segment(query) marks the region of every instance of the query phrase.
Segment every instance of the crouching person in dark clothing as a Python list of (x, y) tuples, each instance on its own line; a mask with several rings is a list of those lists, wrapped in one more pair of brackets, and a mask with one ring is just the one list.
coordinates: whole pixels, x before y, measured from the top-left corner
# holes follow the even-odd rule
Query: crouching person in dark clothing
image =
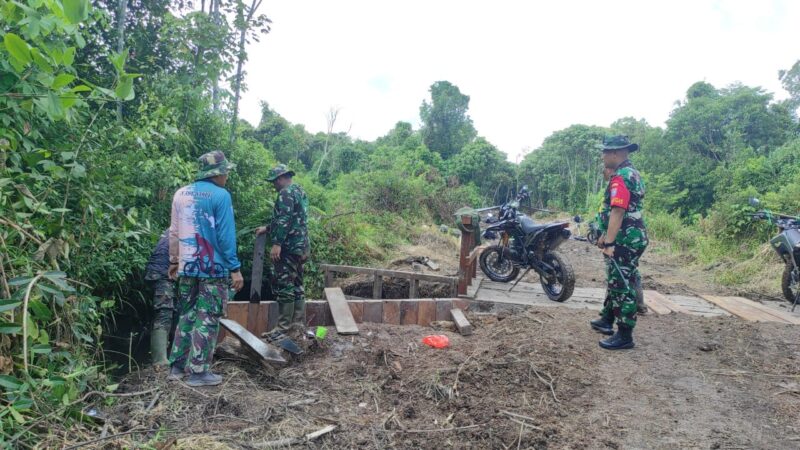
[(177, 314), (175, 303), (176, 294), (174, 281), (168, 277), (169, 263), (169, 232), (167, 228), (161, 236), (149, 259), (145, 273), (145, 280), (152, 285), (154, 291), (153, 306), (154, 316), (150, 342), (152, 361), (155, 367), (159, 369), (168, 366), (167, 351), (170, 344), (169, 336), (174, 331)]

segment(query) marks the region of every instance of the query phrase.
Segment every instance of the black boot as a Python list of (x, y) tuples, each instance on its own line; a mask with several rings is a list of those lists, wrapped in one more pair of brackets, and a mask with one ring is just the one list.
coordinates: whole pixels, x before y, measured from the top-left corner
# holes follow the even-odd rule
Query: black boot
[(613, 327), (614, 321), (613, 317), (601, 316), (601, 318), (591, 321), (590, 322), (591, 327), (595, 330), (603, 334), (609, 335), (613, 334)]
[(634, 343), (632, 337), (632, 328), (628, 326), (620, 324), (618, 326), (618, 330), (612, 337), (599, 341), (599, 344), (602, 348), (612, 350), (620, 350), (634, 348)]

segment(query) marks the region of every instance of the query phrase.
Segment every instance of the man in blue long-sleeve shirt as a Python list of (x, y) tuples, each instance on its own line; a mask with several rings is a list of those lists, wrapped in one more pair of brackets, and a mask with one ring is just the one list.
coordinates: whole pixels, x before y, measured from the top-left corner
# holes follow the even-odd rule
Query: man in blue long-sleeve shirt
[(227, 160), (221, 151), (214, 151), (199, 157), (200, 169), (195, 182), (178, 190), (173, 197), (169, 243), (170, 267), (170, 278), (178, 280), (180, 320), (176, 328), (170, 359), (171, 366), (170, 379), (180, 379), (185, 374), (189, 374), (187, 384), (191, 386), (208, 386), (220, 384), (223, 379), (209, 370), (219, 330), (219, 319), (223, 315), (228, 298), (229, 276), (232, 281), (231, 287), (238, 292), (243, 286), (243, 280), (240, 270), (241, 265), (237, 257), (235, 223), (230, 193), (224, 188), (230, 171), (236, 167)]

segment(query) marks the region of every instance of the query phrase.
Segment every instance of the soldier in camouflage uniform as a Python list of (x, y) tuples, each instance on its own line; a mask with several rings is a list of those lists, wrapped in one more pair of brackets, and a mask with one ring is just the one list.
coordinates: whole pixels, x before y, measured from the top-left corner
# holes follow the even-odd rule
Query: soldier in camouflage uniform
[(292, 178), (295, 174), (285, 165), (281, 164), (271, 170), (267, 180), (272, 183), (278, 193), (275, 203), (269, 227), (260, 227), (256, 232), (262, 234), (269, 231), (272, 243), (270, 255), (273, 265), (276, 299), (279, 306), (279, 318), (276, 328), (267, 334), (267, 338), (274, 342), (284, 339), (292, 324), (297, 324), (301, 327), (305, 327), (305, 300), (303, 283), (304, 265), (310, 253), (310, 245), (307, 227), (308, 198), (302, 188), (293, 182)]
[(169, 243), (170, 268), (169, 273), (171, 279), (178, 279), (180, 320), (177, 326), (170, 357), (171, 367), (169, 379), (181, 379), (185, 373), (189, 375), (186, 384), (190, 386), (208, 386), (220, 384), (223, 378), (211, 372), (210, 367), (219, 329), (219, 320), (223, 315), (231, 286), (236, 292), (243, 287), (243, 278), (240, 272), (241, 265), (237, 257), (236, 234), (233, 210), (230, 193), (224, 188), (230, 171), (236, 166), (228, 162), (221, 151), (214, 151), (199, 157), (200, 169), (195, 182), (178, 190), (173, 197)]
[(175, 282), (168, 277), (169, 261), (169, 228), (161, 236), (147, 264), (145, 271), (145, 280), (153, 286), (154, 292), (153, 310), (154, 314), (153, 326), (150, 338), (152, 361), (157, 368), (169, 365), (167, 358), (167, 352), (169, 336), (174, 328), (174, 322), (177, 318), (177, 312), (175, 306)]
[(636, 324), (637, 307), (636, 302), (637, 294), (636, 289), (640, 282), (640, 276), (638, 270), (638, 261), (649, 243), (643, 215), (643, 204), (645, 189), (640, 175), (628, 159), (629, 153), (639, 150), (638, 144), (631, 143), (627, 136), (614, 136), (603, 140), (603, 160), (605, 166), (615, 171), (605, 192), (603, 207), (600, 215), (602, 236), (597, 243), (606, 258), (607, 281), (610, 304), (605, 306), (600, 314), (601, 318), (590, 322), (593, 328), (605, 334), (612, 334), (615, 318), (618, 330), (608, 339), (600, 341), (600, 347), (613, 350), (633, 348), (632, 331)]
[[(637, 313), (641, 314), (645, 314), (649, 311), (647, 307), (644, 303), (643, 292), (641, 285), (641, 277), (638, 277), (636, 287), (636, 297)], [(605, 201), (601, 201), (599, 212), (595, 216), (593, 222), (597, 227), (598, 230), (603, 230), (602, 219), (602, 214), (605, 208)], [(616, 171), (610, 168), (604, 167), (603, 174), (603, 179), (607, 184)], [(603, 308), (610, 308), (611, 302), (611, 292), (607, 290), (605, 300), (604, 298)]]

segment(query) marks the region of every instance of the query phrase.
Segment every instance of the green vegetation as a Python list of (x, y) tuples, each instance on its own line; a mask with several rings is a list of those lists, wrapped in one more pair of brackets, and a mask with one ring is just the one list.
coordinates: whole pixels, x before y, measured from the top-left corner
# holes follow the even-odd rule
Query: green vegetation
[[(240, 167), (230, 181), (240, 236), (240, 255), (247, 260), (253, 245), (252, 229), (268, 220), (275, 192), (263, 181), (269, 167), (278, 162), (290, 163), (311, 199), (313, 254), (308, 281), (311, 295), (320, 294), (319, 263), (369, 264), (411, 237), (419, 224), (450, 223), (452, 212), (464, 205), (498, 204), (513, 194), (519, 184), (528, 183), (538, 205), (574, 212), (594, 211), (603, 185), (597, 144), (606, 133), (628, 133), (644, 149), (633, 158), (646, 177), (651, 228), (655, 238), (669, 242), (669, 251), (694, 253), (698, 262), (768, 258), (760, 246), (771, 230), (745, 220), (747, 196), (759, 195), (770, 208), (788, 211), (800, 210), (800, 142), (795, 111), (800, 101), (799, 64), (780, 75), (793, 99), (777, 103), (762, 89), (736, 85), (720, 89), (702, 82), (691, 86), (663, 130), (627, 117), (607, 127), (576, 125), (554, 133), (518, 167), (475, 129), (468, 115), (469, 97), (447, 81), (434, 82), (420, 109), (422, 129), (400, 121), (383, 136), (369, 143), (332, 130), (337, 111), (330, 111), (328, 133), (311, 133), (264, 105), (258, 126), (237, 120), (247, 42), (268, 31), (269, 20), (241, 0), (203, 2), (201, 11), (184, 9), (185, 3), (151, 0), (122, 5), (108, 0), (33, 0), (26, 2), (0, 0), (0, 343), (0, 441), (10, 449), (61, 440), (69, 427), (92, 422), (82, 413), (84, 401), (106, 396), (114, 390), (102, 349), (101, 336), (113, 332), (114, 311), (125, 302), (142, 302), (146, 292), (142, 277), (143, 266), (161, 230), (167, 225), (172, 193), (194, 176), (196, 156), (220, 148)], [(731, 263), (720, 281), (735, 282), (755, 267)]]

